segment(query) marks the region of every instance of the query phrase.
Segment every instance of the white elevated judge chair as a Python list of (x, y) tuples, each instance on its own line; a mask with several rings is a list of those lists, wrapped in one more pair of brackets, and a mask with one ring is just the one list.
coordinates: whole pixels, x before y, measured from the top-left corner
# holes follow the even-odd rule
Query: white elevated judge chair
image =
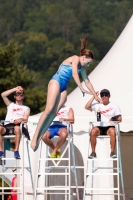
[[(85, 177), (84, 196), (83, 200), (92, 199), (93, 199), (93, 196), (96, 195), (106, 195), (107, 200), (108, 199), (107, 195), (112, 196), (113, 196), (113, 200), (114, 199), (120, 200), (121, 198), (124, 200), (125, 200), (124, 181), (123, 182), (122, 164), (120, 147), (120, 132), (119, 123), (117, 122), (113, 122), (115, 123), (116, 139), (116, 152), (117, 158), (114, 159), (109, 157), (107, 158), (98, 158), (91, 159), (87, 158), (87, 164), (85, 167)], [(99, 183), (99, 187), (100, 186), (100, 181), (98, 181), (102, 179), (99, 179), (100, 175), (102, 178), (103, 183), (106, 176), (109, 180), (109, 178), (112, 177), (113, 184), (112, 183), (113, 186), (109, 188), (105, 187), (100, 187), (95, 188), (94, 186), (95, 184), (94, 183), (95, 181)], [(108, 138), (110, 138), (110, 136), (106, 135), (97, 136), (97, 139), (104, 140)], [(91, 131), (91, 130), (95, 122), (90, 122), (90, 123), (89, 136)], [(106, 166), (105, 167), (104, 162), (111, 162), (111, 167)], [(90, 148), (90, 146), (89, 144), (88, 151), (88, 156), (89, 156), (91, 152), (89, 152)], [(114, 184), (114, 179), (116, 183)], [(114, 185), (117, 185), (116, 188)], [(90, 170), (91, 167), (91, 172)], [(110, 191), (109, 193), (107, 192)], [(96, 162), (96, 166), (95, 164)]]
[[(28, 140), (26, 141), (27, 151), (29, 166), (24, 166), (24, 141), (25, 135), (23, 133), (23, 128), (24, 126), (27, 130), (28, 129), (27, 124), (26, 122), (21, 122), (20, 126), (20, 130), (22, 142), (22, 148), (23, 150), (21, 156), (22, 164), (20, 168), (19, 165), (20, 159), (16, 159), (13, 157), (14, 158), (6, 157), (2, 157), (1, 160), (2, 169), (0, 173), (0, 175), (2, 179), (2, 185), (0, 195), (2, 195), (2, 200), (4, 200), (4, 195), (7, 194), (14, 194), (14, 193), (21, 197), (22, 200), (24, 200), (24, 194), (25, 196), (24, 187), (24, 169), (26, 169), (28, 170), (30, 174), (31, 180), (32, 190), (33, 188), (33, 180), (32, 176), (31, 165), (29, 153)], [(15, 172), (7, 172), (8, 169), (10, 169), (14, 168), (14, 164), (13, 166), (6, 165), (7, 161), (11, 162), (14, 161), (13, 163), (15, 163), (15, 168), (18, 170), (15, 173), (17, 176), (17, 181), (21, 175), (22, 185), (21, 187), (4, 187), (4, 182), (6, 179), (6, 177), (11, 175), (14, 176), (14, 173)], [(10, 135), (4, 136), (3, 137), (3, 148), (5, 151), (5, 140), (15, 138), (15, 136), (11, 129)], [(4, 125), (6, 123), (12, 123), (9, 121), (0, 120), (0, 125)], [(5, 191), (11, 189), (15, 189), (18, 191), (16, 192), (7, 192)]]
[[(78, 196), (75, 198), (78, 200), (79, 200), (78, 186), (76, 170), (75, 161), (74, 147), (73, 140), (73, 128), (71, 123), (70, 122), (67, 128), (68, 131), (67, 144), (65, 148), (62, 153), (61, 158), (49, 158), (50, 154), (49, 150), (50, 150), (48, 146), (46, 144), (45, 154), (43, 154), (43, 158), (41, 158), (42, 148), (40, 148), (40, 157), (38, 162), (37, 177), (37, 181), (35, 187), (35, 189), (34, 200), (36, 200), (38, 195), (43, 195), (46, 197), (43, 199), (47, 200), (49, 195), (54, 195), (54, 196), (58, 195), (63, 195), (62, 199), (65, 200), (72, 200), (74, 195)], [(40, 176), (42, 176), (43, 175), (45, 176), (45, 180), (44, 187), (38, 187), (38, 183)], [(60, 186), (58, 180), (59, 176), (63, 176), (63, 180), (64, 184)], [(49, 179), (56, 177), (57, 179), (55, 180), (57, 180), (55, 185), (51, 185), (50, 180)], [(74, 174), (75, 186), (72, 186), (71, 183), (71, 178)], [(44, 161), (45, 163), (45, 167), (43, 167), (43, 172), (40, 168), (41, 162)], [(61, 163), (65, 164), (62, 162), (65, 161), (68, 163), (64, 166), (59, 164)], [(65, 157), (63, 156), (67, 153), (68, 153), (68, 157), (63, 158)], [(77, 193), (73, 192), (76, 187), (76, 192)], [(53, 139), (58, 138), (58, 136), (57, 136)], [(41, 144), (42, 146), (42, 141)]]

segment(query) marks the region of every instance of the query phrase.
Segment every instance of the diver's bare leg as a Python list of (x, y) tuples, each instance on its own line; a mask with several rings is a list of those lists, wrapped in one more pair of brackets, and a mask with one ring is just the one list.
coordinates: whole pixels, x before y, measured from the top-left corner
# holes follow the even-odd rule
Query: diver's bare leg
[(37, 127), (35, 133), (31, 142), (31, 148), (34, 149), (35, 149), (35, 148), (37, 144), (36, 144), (38, 137), (38, 135), (43, 135), (47, 130), (54, 118), (56, 114), (56, 112), (60, 99), (60, 88), (58, 82), (55, 80), (51, 80), (49, 83), (48, 88), (47, 101), (45, 110), (42, 114), (37, 125)]
[(67, 100), (67, 90), (66, 90), (62, 92), (61, 91), (60, 103), (59, 101), (58, 107), (56, 112), (58, 113), (58, 112)]

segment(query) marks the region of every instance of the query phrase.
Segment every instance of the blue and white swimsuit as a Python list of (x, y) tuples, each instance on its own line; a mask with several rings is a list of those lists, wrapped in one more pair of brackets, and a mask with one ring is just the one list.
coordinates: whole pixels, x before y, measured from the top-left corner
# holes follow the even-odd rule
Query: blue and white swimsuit
[[(51, 79), (52, 80), (56, 80), (59, 84), (60, 88), (60, 92), (62, 92), (67, 89), (67, 86), (69, 81), (72, 77), (72, 66), (68, 65), (66, 65), (62, 63), (63, 64), (61, 64), (59, 69), (56, 73)], [(79, 68), (78, 70), (78, 74), (80, 72), (82, 68)]]

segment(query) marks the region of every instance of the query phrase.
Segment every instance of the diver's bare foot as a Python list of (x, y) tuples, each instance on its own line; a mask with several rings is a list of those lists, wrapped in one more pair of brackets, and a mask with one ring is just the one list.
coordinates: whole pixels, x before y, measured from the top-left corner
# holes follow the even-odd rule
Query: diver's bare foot
[(36, 140), (34, 139), (33, 138), (30, 145), (33, 150), (35, 149), (36, 145)]

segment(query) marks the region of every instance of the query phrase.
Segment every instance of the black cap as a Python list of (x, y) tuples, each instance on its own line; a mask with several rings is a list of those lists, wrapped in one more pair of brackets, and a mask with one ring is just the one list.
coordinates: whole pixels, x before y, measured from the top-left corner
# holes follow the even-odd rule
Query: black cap
[(106, 93), (110, 95), (110, 91), (106, 89), (102, 89), (104, 90), (101, 90), (100, 95), (103, 93)]

